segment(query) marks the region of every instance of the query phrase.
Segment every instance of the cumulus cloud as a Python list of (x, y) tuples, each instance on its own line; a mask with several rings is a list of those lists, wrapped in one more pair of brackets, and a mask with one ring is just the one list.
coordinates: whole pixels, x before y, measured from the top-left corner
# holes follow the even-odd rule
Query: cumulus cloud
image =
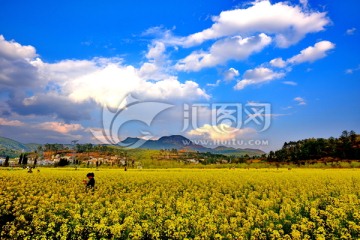
[(294, 65), (306, 62), (308, 62), (312, 63), (327, 56), (328, 52), (333, 49), (335, 48), (335, 44), (329, 41), (323, 41), (317, 42), (314, 46), (310, 46), (300, 51), (300, 53), (286, 60), (284, 60), (281, 58), (277, 58), (273, 59), (269, 62), (272, 67), (283, 68), (284, 68), (289, 65)]
[(162, 69), (158, 65), (154, 63), (146, 62), (141, 67), (139, 71), (139, 76), (143, 78), (155, 80), (160, 80), (167, 76), (166, 74), (162, 73)]
[(160, 41), (156, 41), (151, 45), (147, 54), (146, 53), (146, 58), (151, 59), (157, 59), (162, 58), (164, 53), (166, 49), (165, 45), (164, 43)]
[(286, 61), (285, 61), (281, 58), (276, 58), (270, 61), (270, 65), (273, 67), (284, 68), (286, 65)]
[(91, 109), (94, 109), (94, 104), (90, 102), (82, 103), (77, 103), (68, 98), (69, 97), (52, 92), (48, 93), (39, 93), (30, 97), (27, 97), (21, 94), (14, 95), (12, 99), (7, 101), (8, 104), (13, 111), (21, 115), (40, 116), (49, 116), (58, 118), (62, 119), (67, 122), (73, 121), (86, 120), (90, 120), (90, 113)]
[(7, 125), (2, 128), (0, 123), (0, 132), (1, 136), (8, 137), (24, 143), (70, 143), (72, 140), (77, 139), (83, 143), (92, 142), (91, 134), (88, 131), (88, 130), (79, 124), (70, 124), (56, 121), (53, 119), (46, 117), (38, 117), (38, 118), (22, 116), (21, 119), (21, 124), (17, 124)]
[(24, 123), (18, 120), (11, 120), (3, 118), (0, 118), (0, 126), (21, 126), (25, 125)]
[[(224, 64), (230, 60), (244, 60), (254, 53), (262, 51), (268, 45), (273, 41), (280, 47), (285, 48), (297, 43), (308, 34), (322, 31), (326, 25), (330, 22), (325, 12), (320, 12), (310, 11), (307, 7), (307, 1), (301, 1), (303, 7), (290, 5), (285, 2), (281, 2), (272, 4), (267, 0), (262, 1), (256, 1), (248, 8), (225, 11), (221, 12), (219, 16), (213, 17), (214, 24), (209, 28), (185, 37), (174, 37), (171, 35), (162, 40), (171, 46), (171, 44), (185, 47), (191, 47), (199, 45), (208, 40), (216, 40), (208, 50), (196, 50), (184, 58), (179, 60), (175, 65), (175, 69), (179, 71), (200, 71), (201, 69)], [(282, 68), (286, 66), (287, 62), (279, 58), (271, 61), (271, 66)]]
[(295, 99), (294, 97), (294, 101), (296, 101), (298, 105), (306, 105), (306, 102), (304, 98), (300, 97), (296, 97)]
[(229, 68), (229, 69), (225, 71), (223, 75), (224, 75), (224, 80), (227, 82), (229, 82), (233, 80), (238, 76), (239, 76), (239, 71), (237, 69), (233, 68)]
[(143, 99), (179, 99), (183, 98), (188, 99), (204, 98), (207, 99), (209, 97), (204, 90), (200, 89), (198, 84), (193, 81), (187, 81), (184, 83), (179, 82), (176, 77), (172, 77), (156, 82), (146, 81), (139, 76), (137, 69), (131, 66), (125, 66), (112, 64), (104, 67), (93, 73), (75, 79), (67, 84), (64, 88), (65, 91), (69, 93), (69, 97), (76, 102), (83, 102), (87, 100), (93, 100), (101, 105), (105, 105), (116, 108), (119, 106), (121, 100), (131, 93)]
[(308, 0), (299, 0), (300, 4), (301, 3), (304, 8), (307, 8), (308, 6)]
[[(335, 44), (328, 41), (322, 41), (317, 43), (313, 46), (308, 47), (304, 49), (298, 54), (286, 60), (279, 58), (272, 59), (267, 65), (269, 65), (274, 68), (284, 68), (290, 65), (295, 65), (307, 62), (311, 63), (322, 58), (326, 57), (329, 51), (335, 47)], [(271, 81), (285, 76), (286, 72), (275, 72), (272, 69), (264, 67), (258, 67), (251, 70), (247, 70), (244, 75), (242, 80), (237, 83), (234, 89), (239, 90), (244, 88), (249, 85), (258, 84)], [(285, 81), (282, 83), (294, 86), (298, 83), (291, 81)], [(351, 70), (346, 70), (346, 73), (351, 73)], [(291, 67), (286, 70), (291, 72)]]
[(270, 35), (274, 35), (276, 44), (280, 47), (287, 47), (296, 43), (302, 39), (306, 34), (322, 31), (329, 22), (325, 12), (318, 12), (306, 10), (298, 6), (294, 6), (290, 5), (286, 2), (281, 2), (273, 4), (270, 1), (266, 0), (264, 1), (256, 1), (249, 8), (224, 11), (218, 16), (213, 17), (214, 24), (209, 28), (182, 39), (182, 42), (185, 47), (188, 47), (200, 44), (208, 40), (237, 35), (246, 36), (250, 36), (257, 33), (264, 33)]
[(271, 43), (271, 38), (265, 34), (262, 33), (257, 36), (247, 37), (249, 38), (244, 38), (237, 36), (216, 41), (210, 48), (209, 51), (197, 51), (193, 52), (189, 55), (180, 61), (176, 64), (175, 68), (180, 71), (198, 71), (204, 68), (211, 67), (221, 64), (223, 64), (230, 60), (238, 60), (245, 59), (254, 53), (261, 51), (265, 47)]
[[(312, 46), (310, 46), (304, 49), (298, 54), (286, 60), (279, 58), (272, 59), (267, 65), (278, 68), (286, 68), (284, 67), (300, 64), (305, 62), (309, 62), (311, 63), (327, 56), (328, 52), (332, 49), (335, 48), (335, 44), (329, 41), (321, 41)], [(271, 81), (277, 79), (282, 78), (287, 74), (285, 73), (291, 71), (290, 67), (285, 71), (281, 72), (276, 72), (270, 68), (260, 66), (254, 69), (247, 70), (244, 75), (242, 80), (238, 81), (238, 82), (233, 89), (240, 90), (244, 88), (249, 85), (258, 84)], [(297, 83), (290, 81), (285, 81), (282, 83), (289, 85), (297, 85)], [(350, 70), (345, 72), (350, 73)]]
[[(86, 119), (90, 117), (89, 111), (91, 110), (90, 104), (96, 103), (100, 106), (108, 105), (114, 108), (127, 95), (131, 93), (145, 99), (194, 99), (203, 98), (207, 99), (210, 97), (196, 82), (189, 80), (181, 83), (176, 76), (165, 75), (155, 83), (143, 72), (151, 69), (151, 65), (144, 65), (139, 69), (133, 66), (123, 64), (123, 60), (119, 58), (96, 58), (89, 60), (65, 60), (53, 63), (47, 63), (38, 58), (34, 47), (22, 45), (13, 41), (6, 41), (1, 35), (0, 42), (0, 87), (0, 92), (10, 93), (10, 98), (7, 102), (11, 110), (23, 115), (48, 115), (61, 118), (67, 122), (74, 120)], [(156, 64), (162, 56), (165, 46), (161, 43), (154, 43), (150, 48), (147, 55), (150, 64)]]
[(254, 129), (250, 128), (237, 129), (225, 124), (220, 124), (215, 126), (207, 124), (202, 125), (204, 126), (194, 129), (191, 130), (186, 134), (193, 137), (202, 137), (207, 139), (216, 140), (229, 140), (246, 137), (256, 134), (256, 132)]
[(21, 59), (27, 59), (29, 60), (34, 58), (37, 56), (35, 48), (32, 46), (25, 46), (18, 43), (12, 40), (11, 41), (7, 41), (2, 34), (1, 36), (0, 34), (0, 56), (3, 58), (14, 60)]
[(189, 80), (182, 83), (178, 81), (177, 77), (170, 77), (170, 78), (155, 82), (155, 83), (148, 82), (144, 82), (138, 89), (134, 89), (133, 93), (145, 96), (149, 98), (156, 99), (181, 99), (194, 100), (199, 98), (208, 99), (211, 97), (202, 89), (199, 86), (196, 82)]
[(282, 78), (285, 74), (281, 72), (275, 72), (272, 70), (268, 68), (263, 67), (259, 67), (257, 68), (248, 70), (244, 73), (243, 78), (242, 80), (238, 81), (234, 88), (236, 90), (241, 90), (250, 85), (253, 85), (260, 84), (272, 81), (276, 79)]
[(289, 63), (292, 64), (298, 64), (306, 62), (310, 62), (311, 63), (327, 56), (327, 52), (332, 49), (335, 48), (335, 44), (329, 41), (322, 41), (317, 43), (313, 46), (311, 46), (301, 51), (300, 54), (296, 55), (286, 61)]
[(168, 70), (167, 71), (168, 66), (168, 62), (167, 60), (168, 56), (165, 54), (166, 48), (166, 44), (160, 41), (154, 41), (153, 43), (148, 46), (148, 51), (145, 56), (146, 57), (148, 61), (142, 64), (139, 71), (139, 76), (144, 79), (155, 80), (155, 81), (162, 80), (169, 77)]
[(38, 84), (38, 80), (37, 69), (29, 62), (37, 56), (35, 49), (31, 46), (23, 46), (18, 43), (14, 41), (8, 41), (0, 34), (0, 92), (14, 88), (20, 86), (25, 87), (34, 86)]
[(44, 123), (39, 123), (37, 126), (37, 128), (41, 129), (46, 130), (57, 132), (63, 134), (68, 134), (68, 133), (77, 131), (82, 130), (84, 129), (82, 125), (78, 124), (68, 124), (60, 122), (42, 122)]
[(32, 66), (33, 66), (37, 69), (39, 77), (40, 78), (47, 83), (54, 83), (61, 87), (70, 81), (76, 78), (80, 77), (84, 75), (90, 74), (96, 71), (101, 67), (113, 63), (121, 63), (123, 59), (115, 58), (95, 58), (91, 60), (63, 60), (58, 62), (52, 63), (48, 63), (44, 62), (39, 58), (34, 59), (36, 60), (31, 61)]

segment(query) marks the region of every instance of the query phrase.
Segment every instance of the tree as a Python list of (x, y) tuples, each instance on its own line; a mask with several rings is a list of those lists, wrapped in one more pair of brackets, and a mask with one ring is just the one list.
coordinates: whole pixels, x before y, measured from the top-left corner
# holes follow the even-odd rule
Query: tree
[(348, 138), (349, 134), (349, 132), (345, 130), (342, 132), (341, 138)]
[(271, 151), (268, 156), (268, 161), (288, 162), (292, 162), (300, 164), (300, 161), (305, 160), (316, 160), (329, 157), (333, 158), (348, 159), (360, 159), (360, 143), (358, 140), (358, 135), (353, 131), (343, 131), (339, 138), (334, 138), (332, 137), (328, 139), (319, 138), (315, 138), (300, 140), (296, 142), (285, 142), (282, 148), (274, 152)]
[(33, 168), (37, 167), (36, 166), (38, 157), (35, 157), (33, 165)]
[(356, 135), (355, 131), (351, 130), (349, 135), (351, 143), (354, 145), (356, 142), (357, 135)]
[(59, 167), (69, 165), (69, 161), (68, 160), (64, 158), (60, 158), (60, 160), (57, 165), (57, 166), (61, 166)]
[(22, 163), (23, 165), (27, 165), (28, 161), (28, 158), (26, 154), (24, 154), (23, 157)]
[(19, 157), (19, 159), (18, 164), (21, 165), (23, 161), (23, 154), (21, 153)]
[(271, 161), (275, 160), (275, 153), (272, 151), (270, 151), (270, 152), (267, 159), (269, 160), (267, 161)]
[(5, 167), (8, 167), (9, 165), (9, 156), (6, 156), (4, 164)]

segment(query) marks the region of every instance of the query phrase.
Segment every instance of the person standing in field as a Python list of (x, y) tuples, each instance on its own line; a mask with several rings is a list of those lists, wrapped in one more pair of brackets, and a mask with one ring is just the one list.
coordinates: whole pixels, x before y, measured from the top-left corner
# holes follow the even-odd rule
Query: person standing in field
[(86, 184), (86, 189), (92, 189), (90, 190), (94, 191), (95, 185), (94, 173), (89, 173), (86, 175), (89, 180), (89, 181), (84, 180), (84, 184)]

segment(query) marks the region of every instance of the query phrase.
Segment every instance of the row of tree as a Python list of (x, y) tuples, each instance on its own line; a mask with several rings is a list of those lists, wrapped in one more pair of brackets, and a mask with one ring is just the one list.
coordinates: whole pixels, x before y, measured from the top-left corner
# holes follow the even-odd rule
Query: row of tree
[[(20, 154), (18, 162), (19, 165), (27, 165), (28, 163), (28, 158), (29, 158), (27, 153), (23, 153), (21, 154)], [(37, 163), (37, 159), (39, 158), (35, 157), (33, 163), (33, 164), (35, 167)]]
[[(76, 153), (80, 153), (96, 151), (103, 152), (108, 152), (113, 150), (114, 149), (106, 145), (94, 145), (90, 143), (86, 143), (88, 144), (76, 144), (74, 147)], [(61, 151), (66, 150), (68, 150), (72, 148), (67, 145), (61, 144), (52, 144), (46, 143), (42, 148), (41, 145), (37, 151), (42, 151), (53, 152), (56, 154)]]
[(360, 143), (359, 136), (353, 131), (343, 131), (339, 138), (334, 138), (332, 137), (328, 139), (320, 138), (313, 138), (302, 140), (297, 141), (285, 142), (282, 148), (276, 152), (271, 151), (268, 156), (268, 161), (285, 162), (297, 162), (307, 160), (315, 160), (327, 158), (330, 158), (342, 160), (360, 160)]

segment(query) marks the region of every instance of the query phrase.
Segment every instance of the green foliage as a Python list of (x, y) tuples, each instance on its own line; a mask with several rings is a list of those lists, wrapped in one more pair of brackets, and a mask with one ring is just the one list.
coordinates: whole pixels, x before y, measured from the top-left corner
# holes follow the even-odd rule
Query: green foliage
[(42, 150), (47, 151), (51, 151), (56, 153), (61, 150), (64, 150), (65, 148), (66, 147), (62, 144), (48, 144), (48, 143), (44, 145), (44, 149)]
[(298, 141), (294, 142), (285, 142), (282, 148), (276, 152), (271, 151), (268, 156), (268, 161), (288, 162), (292, 162), (299, 163), (304, 160), (314, 160), (326, 158), (339, 159), (345, 159), (360, 160), (360, 142), (358, 139), (358, 137), (354, 131), (343, 131), (342, 135), (338, 138), (334, 138), (332, 137), (328, 139), (320, 138), (312, 138)]
[(87, 144), (76, 144), (75, 148), (77, 153), (80, 153), (92, 151), (94, 147), (93, 144), (89, 143)]

